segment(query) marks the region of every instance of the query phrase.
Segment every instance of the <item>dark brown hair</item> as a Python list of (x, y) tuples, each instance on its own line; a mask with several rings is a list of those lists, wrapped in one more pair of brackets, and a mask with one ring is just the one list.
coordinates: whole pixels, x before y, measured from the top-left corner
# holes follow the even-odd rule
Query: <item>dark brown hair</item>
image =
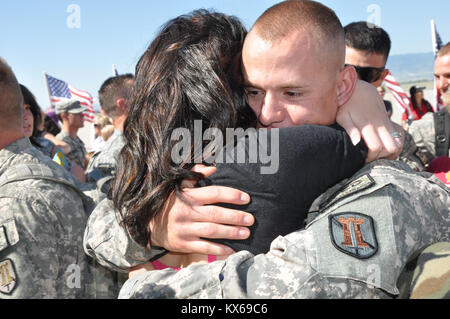
[(131, 90), (132, 84), (128, 83), (135, 78), (132, 74), (123, 74), (117, 76), (111, 77), (104, 81), (99, 90), (98, 94), (99, 100), (101, 107), (106, 114), (108, 116), (114, 119), (118, 115), (116, 103), (116, 100), (120, 98), (128, 99), (131, 95)]
[(236, 80), (238, 60), (246, 32), (242, 24), (237, 18), (204, 10), (200, 10), (173, 19), (165, 25), (140, 59), (136, 67), (133, 99), (124, 128), (125, 145), (120, 154), (112, 192), (112, 196), (116, 210), (121, 213), (124, 224), (134, 239), (143, 246), (147, 246), (150, 240), (149, 221), (162, 210), (171, 193), (180, 190), (181, 181), (186, 178), (197, 179), (202, 175), (190, 171), (194, 164), (193, 158), (186, 158), (182, 164), (173, 163), (171, 156), (172, 148), (176, 142), (171, 140), (172, 131), (177, 128), (187, 128), (193, 136), (194, 120), (201, 120), (203, 130), (213, 127), (224, 131), (228, 127), (248, 127), (254, 119), (250, 108), (246, 105), (241, 82)]
[(34, 139), (40, 136), (39, 127), (39, 125), (42, 121), (42, 113), (41, 109), (36, 100), (34, 96), (29, 89), (25, 86), (21, 84), (20, 83), (20, 87), (22, 94), (23, 98), (23, 102), (24, 104), (28, 104), (30, 106), (30, 110), (33, 116), (33, 129), (32, 136), (31, 140), (33, 144), (37, 143)]

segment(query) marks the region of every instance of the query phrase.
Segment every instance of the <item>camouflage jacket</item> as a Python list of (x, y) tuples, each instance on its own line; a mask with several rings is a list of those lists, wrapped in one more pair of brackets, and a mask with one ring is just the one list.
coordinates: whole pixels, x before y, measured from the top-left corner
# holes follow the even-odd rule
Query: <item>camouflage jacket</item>
[[(336, 185), (318, 198), (311, 209), (309, 222), (305, 229), (274, 240), (268, 253), (254, 256), (245, 250), (232, 255), (225, 260), (207, 264), (194, 264), (177, 272), (171, 269), (142, 273), (128, 280), (121, 290), (119, 298), (389, 298), (399, 295), (397, 280), (408, 259), (419, 249), (436, 242), (450, 240), (450, 190), (431, 174), (415, 172), (402, 162), (379, 160), (365, 167), (349, 180)], [(135, 243), (119, 225), (111, 204), (105, 201), (94, 212), (85, 235), (85, 247), (106, 265), (124, 270), (147, 260), (154, 254)]]
[[(274, 240), (268, 254), (254, 256), (245, 251), (236, 253), (225, 260), (207, 264), (192, 265), (177, 272), (170, 269), (142, 273), (127, 281), (121, 291), (119, 298), (354, 298), (388, 298), (398, 295), (397, 280), (405, 264), (415, 251), (434, 242), (450, 240), (450, 219), (449, 215), (450, 199), (449, 190), (432, 175), (414, 172), (398, 161), (378, 161), (365, 167), (348, 181), (339, 184), (325, 193), (312, 205), (310, 221), (305, 229)], [(412, 189), (416, 195), (411, 196)]]
[(405, 138), (402, 151), (397, 160), (404, 162), (410, 166), (413, 170), (418, 171), (424, 171), (426, 162), (421, 156), (421, 154), (411, 134), (404, 130), (403, 131), (404, 135), (405, 133)]
[(101, 151), (95, 152), (89, 161), (86, 171), (86, 178), (88, 183), (95, 183), (101, 179), (105, 177), (112, 176), (114, 173), (119, 154), (124, 145), (124, 140), (122, 132), (119, 130), (115, 129), (113, 134), (108, 140)]
[[(423, 116), (420, 120), (414, 121), (410, 126), (409, 131), (413, 138), (419, 150), (419, 154), (424, 160), (427, 164), (433, 160), (436, 156), (435, 143), (436, 145), (436, 137), (434, 117), (433, 113), (429, 112)], [(450, 157), (450, 149), (448, 155)]]
[(56, 137), (57, 138), (69, 144), (71, 148), (71, 151), (66, 155), (69, 160), (74, 162), (82, 168), (83, 168), (85, 167), (85, 163), (86, 149), (84, 144), (82, 140), (78, 137), (74, 138), (69, 135), (69, 134), (62, 130), (61, 131)]
[(94, 261), (83, 253), (82, 240), (88, 213), (92, 202), (80, 190), (76, 180), (61, 167), (31, 145), (28, 139), (20, 139), (0, 151), (0, 298), (72, 298), (115, 297), (118, 292), (117, 284), (111, 279), (112, 275), (110, 271), (98, 266)]

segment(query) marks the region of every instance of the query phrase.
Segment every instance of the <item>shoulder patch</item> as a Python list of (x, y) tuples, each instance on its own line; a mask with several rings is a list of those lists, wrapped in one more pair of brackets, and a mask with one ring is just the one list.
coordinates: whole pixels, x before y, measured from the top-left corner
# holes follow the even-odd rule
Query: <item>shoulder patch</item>
[(1, 261), (0, 262), (0, 293), (8, 294), (12, 293), (16, 286), (17, 281), (17, 277), (14, 266), (13, 261), (10, 259), (6, 259)]
[(359, 259), (367, 259), (374, 255), (378, 250), (378, 245), (376, 237), (374, 221), (371, 217), (360, 213), (346, 212), (329, 216), (329, 228), (331, 240), (335, 248), (344, 253)]
[(319, 209), (322, 210), (327, 207), (330, 206), (336, 202), (351, 195), (362, 191), (375, 185), (377, 183), (373, 179), (368, 173), (354, 180), (352, 180), (348, 183), (343, 186), (330, 196), (327, 200), (320, 204)]

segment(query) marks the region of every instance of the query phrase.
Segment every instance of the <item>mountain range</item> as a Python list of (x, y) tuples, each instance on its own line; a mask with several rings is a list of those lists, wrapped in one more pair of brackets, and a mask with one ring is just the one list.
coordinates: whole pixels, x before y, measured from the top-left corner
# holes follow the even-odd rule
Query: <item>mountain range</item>
[(433, 80), (434, 76), (433, 68), (434, 64), (434, 54), (431, 52), (427, 53), (414, 53), (410, 54), (390, 55), (388, 60), (387, 65), (395, 79), (400, 83), (411, 82), (425, 80)]

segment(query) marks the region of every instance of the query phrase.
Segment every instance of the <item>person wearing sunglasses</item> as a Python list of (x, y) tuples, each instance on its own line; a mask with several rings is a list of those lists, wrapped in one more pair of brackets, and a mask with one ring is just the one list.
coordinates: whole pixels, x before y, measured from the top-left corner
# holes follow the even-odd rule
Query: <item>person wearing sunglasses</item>
[(389, 71), (386, 67), (386, 63), (388, 58), (391, 47), (391, 41), (387, 32), (381, 28), (371, 25), (364, 21), (350, 23), (344, 28), (346, 36), (346, 53), (345, 64), (354, 66), (359, 78), (364, 81), (370, 83), (376, 87), (380, 86)]
[[(344, 27), (346, 51), (345, 58), (345, 64), (353, 66), (357, 73), (359, 79), (369, 83), (378, 88), (382, 83), (389, 72), (386, 66), (391, 47), (391, 41), (388, 33), (382, 28), (369, 23), (365, 21), (360, 21), (351, 23)], [(396, 124), (405, 137), (402, 151), (397, 159), (406, 163), (413, 169), (417, 171), (423, 171), (425, 162), (418, 155), (418, 149), (411, 135), (405, 130)]]

